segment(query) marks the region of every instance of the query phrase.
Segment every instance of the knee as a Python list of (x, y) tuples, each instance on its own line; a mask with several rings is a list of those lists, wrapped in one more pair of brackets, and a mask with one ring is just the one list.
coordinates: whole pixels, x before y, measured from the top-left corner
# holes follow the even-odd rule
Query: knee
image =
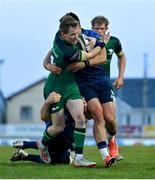
[(83, 111), (75, 111), (71, 113), (73, 118), (76, 122), (85, 122), (85, 117)]
[(76, 126), (76, 127), (83, 128), (85, 127), (85, 122), (86, 120), (84, 115), (82, 111), (80, 112), (73, 112), (72, 116), (75, 122)]
[(104, 116), (106, 122), (109, 123), (115, 123), (116, 120), (114, 119), (116, 118), (114, 113), (109, 113)]

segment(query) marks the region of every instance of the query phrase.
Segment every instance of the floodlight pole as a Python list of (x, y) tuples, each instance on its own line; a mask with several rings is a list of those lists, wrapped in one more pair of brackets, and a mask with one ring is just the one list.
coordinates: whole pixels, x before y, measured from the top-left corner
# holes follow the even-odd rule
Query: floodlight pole
[(3, 65), (4, 61), (4, 59), (0, 59), (0, 92), (1, 90), (1, 66)]
[(143, 84), (142, 88), (143, 86), (142, 98), (143, 108), (142, 115), (143, 125), (147, 124), (146, 123), (147, 108), (148, 104), (147, 100), (148, 96), (148, 89), (147, 74), (147, 67), (148, 63), (147, 65), (148, 61), (148, 54), (146, 53), (145, 52), (143, 56), (144, 64), (144, 71), (143, 80)]

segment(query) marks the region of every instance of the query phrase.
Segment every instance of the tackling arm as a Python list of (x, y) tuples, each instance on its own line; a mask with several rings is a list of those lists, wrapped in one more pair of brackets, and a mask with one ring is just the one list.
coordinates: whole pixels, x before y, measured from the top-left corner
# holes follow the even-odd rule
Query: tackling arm
[(40, 111), (40, 117), (42, 121), (50, 120), (51, 118), (51, 114), (49, 113), (49, 109), (50, 105), (56, 103), (60, 101), (61, 97), (61, 95), (55, 92), (50, 93), (49, 95), (43, 104)]
[(75, 72), (88, 66), (93, 66), (105, 63), (106, 61), (106, 49), (104, 48), (102, 48), (101, 52), (96, 56), (94, 58), (87, 60), (83, 62), (78, 62), (72, 63), (72, 64), (68, 66), (68, 69), (74, 72)]
[(40, 113), (40, 117), (42, 121), (50, 120), (51, 119), (51, 115), (48, 110), (50, 106), (51, 105), (45, 102), (47, 101), (45, 101), (41, 108)]
[(96, 47), (92, 50), (89, 52), (81, 51), (83, 52), (83, 56), (81, 60), (82, 61), (94, 58), (96, 56), (101, 52), (101, 47), (98, 46)]
[(91, 67), (92, 66), (99, 65), (100, 64), (104, 64), (106, 61), (106, 49), (104, 48), (102, 48), (101, 52), (99, 53), (101, 54), (99, 54), (92, 59), (88, 60)]
[(51, 60), (52, 50), (50, 50), (47, 54), (43, 62), (43, 67), (44, 65), (45, 69), (55, 74), (60, 74), (61, 72), (61, 68), (57, 67), (55, 64), (51, 64)]

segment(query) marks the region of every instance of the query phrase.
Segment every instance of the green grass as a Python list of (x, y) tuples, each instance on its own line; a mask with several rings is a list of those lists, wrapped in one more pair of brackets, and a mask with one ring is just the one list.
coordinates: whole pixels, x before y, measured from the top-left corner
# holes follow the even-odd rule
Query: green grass
[[(71, 165), (42, 165), (26, 161), (12, 162), (11, 163), (9, 159), (14, 151), (14, 149), (10, 147), (0, 147), (0, 179), (22, 179), (26, 178), (31, 179), (31, 178), (36, 179), (46, 178), (47, 179), (57, 179), (61, 178), (66, 179), (109, 179), (107, 178), (114, 179), (128, 179), (132, 178), (143, 179), (155, 179), (155, 147), (133, 146), (128, 147), (121, 147), (121, 152), (124, 157), (124, 160), (116, 163), (113, 167), (109, 168), (104, 168), (102, 162), (100, 155), (96, 147), (85, 147), (85, 153), (88, 159), (92, 160), (97, 162), (97, 167), (93, 169), (85, 168), (75, 168)], [(33, 149), (31, 152), (36, 153)]]

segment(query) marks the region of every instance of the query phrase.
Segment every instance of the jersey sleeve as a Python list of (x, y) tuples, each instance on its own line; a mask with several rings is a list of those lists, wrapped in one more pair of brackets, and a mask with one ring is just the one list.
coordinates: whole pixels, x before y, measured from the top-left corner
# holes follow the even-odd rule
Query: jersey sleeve
[(117, 56), (121, 56), (123, 52), (121, 43), (120, 42), (118, 38), (115, 38), (115, 47), (114, 52), (115, 52)]
[(64, 50), (64, 58), (69, 61), (72, 62), (77, 62), (85, 60), (84, 59), (84, 52), (81, 50), (76, 49), (78, 48), (68, 47), (67, 49), (67, 46)]

